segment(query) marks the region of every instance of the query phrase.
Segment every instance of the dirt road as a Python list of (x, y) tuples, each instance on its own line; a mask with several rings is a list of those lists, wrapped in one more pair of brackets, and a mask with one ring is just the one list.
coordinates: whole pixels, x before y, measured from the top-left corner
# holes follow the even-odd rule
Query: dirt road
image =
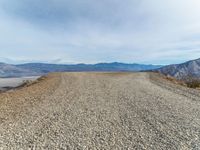
[(161, 149), (200, 149), (200, 96), (198, 91), (194, 91), (168, 83), (153, 74), (145, 73), (63, 73), (61, 74), (51, 74), (45, 79), (35, 84), (16, 91), (0, 94), (0, 148), (5, 149), (79, 149), (146, 149), (150, 150)]

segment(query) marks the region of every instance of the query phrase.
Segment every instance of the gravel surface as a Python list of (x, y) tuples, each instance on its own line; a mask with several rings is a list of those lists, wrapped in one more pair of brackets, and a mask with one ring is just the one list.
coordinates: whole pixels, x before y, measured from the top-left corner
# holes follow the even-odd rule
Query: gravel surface
[(162, 79), (155, 74), (149, 73), (58, 73), (49, 75), (48, 77), (33, 85), (15, 91), (0, 94), (0, 147), (3, 149), (78, 149), (115, 149), (140, 149), (155, 150), (164, 149), (168, 150), (187, 149), (200, 149), (200, 98), (197, 91), (173, 85)]

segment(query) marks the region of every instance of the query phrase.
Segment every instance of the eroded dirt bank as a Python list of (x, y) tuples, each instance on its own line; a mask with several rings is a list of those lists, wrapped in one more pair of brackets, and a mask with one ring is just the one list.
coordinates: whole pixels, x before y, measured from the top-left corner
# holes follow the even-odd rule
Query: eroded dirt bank
[(159, 79), (155, 74), (143, 73), (57, 73), (50, 75), (45, 79), (28, 87), (23, 88), (17, 91), (0, 94), (0, 147), (7, 149), (25, 149), (29, 148), (44, 149), (125, 149), (200, 149), (200, 98), (197, 91), (192, 91), (183, 87), (178, 87)]

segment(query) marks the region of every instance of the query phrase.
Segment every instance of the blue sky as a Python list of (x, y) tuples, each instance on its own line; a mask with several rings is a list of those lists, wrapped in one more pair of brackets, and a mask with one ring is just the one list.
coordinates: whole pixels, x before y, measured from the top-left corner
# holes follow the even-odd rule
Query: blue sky
[(177, 63), (200, 57), (200, 0), (168, 0), (164, 1), (158, 0), (70, 0), (0, 0), (0, 61), (12, 63), (34, 62), (65, 63), (86, 63), (109, 62), (117, 61), (131, 63), (160, 64), (166, 64)]

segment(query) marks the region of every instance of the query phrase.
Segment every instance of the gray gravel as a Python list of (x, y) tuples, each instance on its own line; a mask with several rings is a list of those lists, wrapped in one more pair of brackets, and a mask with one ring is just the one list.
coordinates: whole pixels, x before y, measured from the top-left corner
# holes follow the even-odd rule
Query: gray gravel
[[(163, 80), (159, 80), (159, 77), (153, 78), (156, 74), (142, 73), (65, 73), (54, 75), (51, 80), (46, 79), (26, 89), (0, 95), (0, 147), (3, 149), (89, 149), (122, 149), (126, 150), (130, 149), (165, 150), (190, 149), (200, 149), (200, 97), (198, 97), (198, 91), (191, 91), (186, 88), (180, 88)], [(196, 92), (195, 100), (193, 95)]]

